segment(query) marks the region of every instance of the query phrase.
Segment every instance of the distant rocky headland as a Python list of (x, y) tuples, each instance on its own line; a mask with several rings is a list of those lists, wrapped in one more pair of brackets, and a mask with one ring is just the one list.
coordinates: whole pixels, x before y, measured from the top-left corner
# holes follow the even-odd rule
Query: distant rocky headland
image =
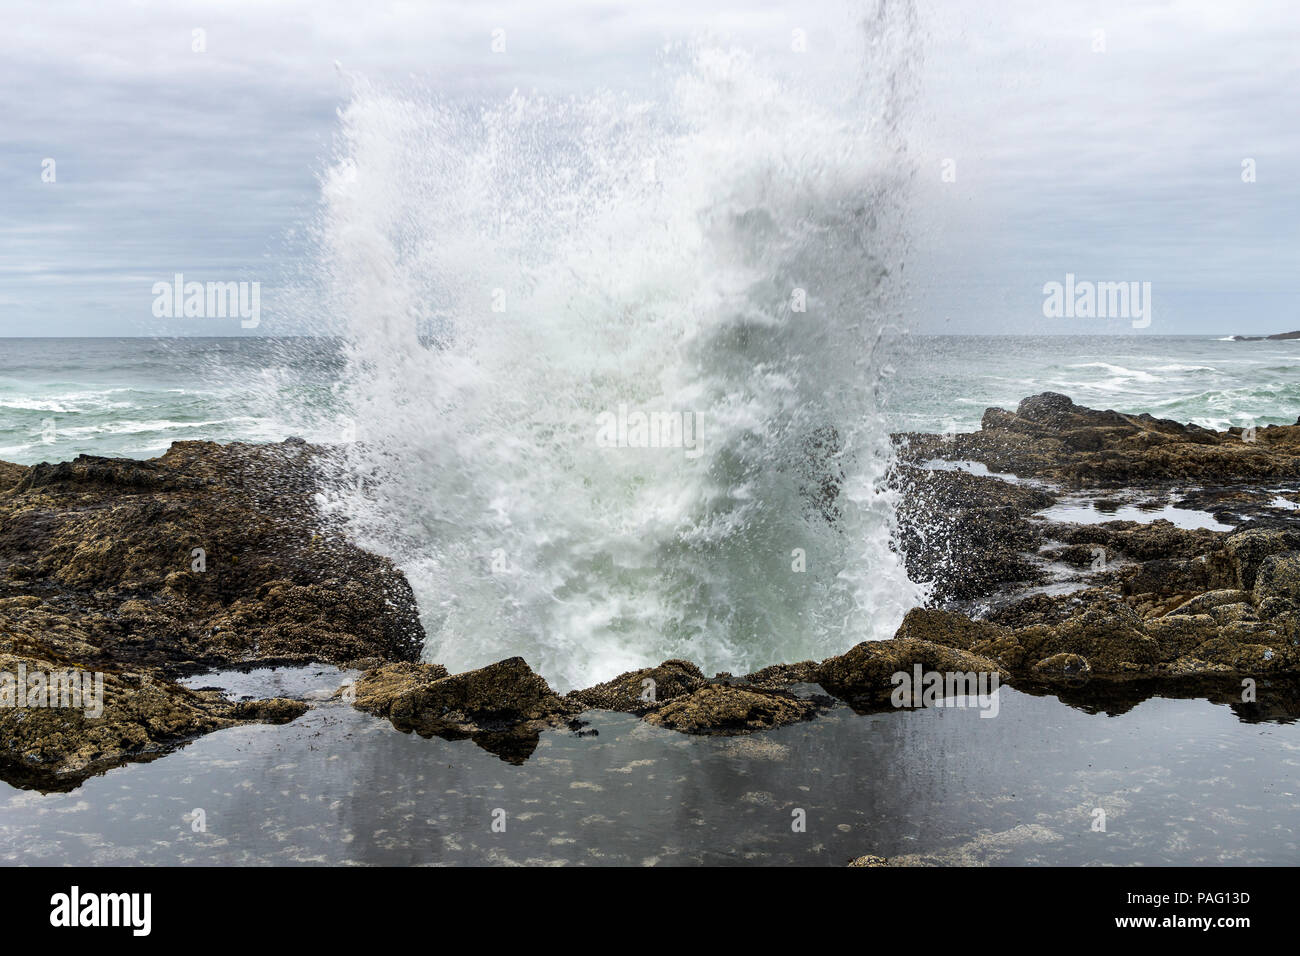
[(1234, 341), (1253, 341), (1276, 340), (1285, 340), (1300, 339), (1300, 330), (1288, 332), (1279, 333), (1263, 336), (1234, 335), (1229, 338)]
[[(0, 777), (18, 786), (65, 790), (122, 761), (153, 759), (202, 734), (251, 721), (288, 722), (308, 710), (309, 702), (283, 698), (232, 702), (216, 691), (190, 690), (181, 679), (215, 669), (318, 662), (359, 669), (362, 678), (339, 694), (404, 731), (472, 742), (513, 763), (527, 761), (544, 729), (583, 734), (582, 713), (594, 709), (621, 711), (684, 734), (747, 734), (816, 717), (838, 700), (863, 713), (891, 709), (892, 675), (913, 670), (989, 674), (1026, 691), (1118, 710), (1174, 688), (1240, 705), (1243, 679), (1265, 686), (1300, 676), (1300, 532), (1288, 513), (1300, 505), (1300, 424), (1217, 431), (1161, 419), (1079, 407), (1064, 395), (1046, 393), (1023, 400), (1015, 411), (988, 408), (978, 431), (959, 435), (898, 434), (892, 480), (901, 497), (898, 543), (914, 580), (932, 582), (931, 606), (911, 610), (891, 640), (862, 643), (824, 661), (778, 662), (748, 675), (705, 674), (691, 661), (670, 659), (561, 696), (517, 656), (460, 675), (420, 658), (424, 636), (411, 587), (390, 561), (356, 548), (314, 506), (325, 449), (292, 440), (276, 445), (177, 442), (164, 456), (146, 461), (83, 456), (64, 464), (0, 465), (0, 674), (48, 674), (67, 669), (103, 674), (102, 712), (0, 701)], [(1211, 514), (1218, 528), (1181, 526), (1169, 520), (1072, 520), (1049, 509), (1083, 495), (1102, 516), (1125, 507)]]

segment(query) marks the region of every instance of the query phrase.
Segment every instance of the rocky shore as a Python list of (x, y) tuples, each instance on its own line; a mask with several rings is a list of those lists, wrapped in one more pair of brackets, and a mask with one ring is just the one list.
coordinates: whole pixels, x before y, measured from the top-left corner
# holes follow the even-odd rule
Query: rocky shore
[[(705, 675), (690, 661), (671, 660), (560, 696), (519, 657), (458, 675), (420, 659), (423, 636), (411, 587), (391, 562), (353, 547), (316, 507), (322, 449), (292, 440), (275, 446), (182, 442), (152, 461), (87, 457), (29, 467), (0, 463), (0, 674), (78, 672), (103, 674), (102, 714), (83, 708), (5, 705), (0, 686), (0, 777), (17, 786), (62, 790), (123, 761), (152, 759), (199, 735), (248, 721), (291, 721), (309, 706), (289, 699), (230, 701), (216, 691), (188, 690), (179, 679), (213, 670), (323, 661), (364, 671), (355, 685), (339, 689), (355, 706), (407, 732), (471, 741), (513, 764), (527, 759), (548, 727), (584, 735), (583, 712), (599, 709), (630, 713), (653, 725), (687, 734), (741, 735), (815, 718), (838, 699), (863, 712), (890, 709), (894, 673), (979, 673), (1087, 708), (1128, 707), (1165, 687), (1222, 699), (1240, 696), (1242, 683), (1288, 685), (1300, 674), (1300, 531), (1289, 512), (1300, 506), (1300, 425), (1218, 432), (1170, 421), (1079, 407), (1064, 396), (1047, 393), (1024, 400), (1014, 412), (989, 408), (978, 431), (959, 435), (901, 434), (892, 479), (901, 496), (898, 542), (914, 580), (930, 582), (931, 604), (911, 611), (890, 641), (863, 643), (827, 660), (776, 664), (748, 675)], [(1200, 528), (1166, 520), (1104, 520), (1125, 511), (1204, 517)]]
[(318, 661), (347, 665), (418, 659), (423, 636), (410, 586), (388, 561), (352, 547), (317, 518), (315, 450), (301, 443), (266, 446), (183, 441), (149, 462), (82, 456), (69, 463), (0, 468), (0, 674), (103, 673), (102, 713), (92, 716), (89, 707), (47, 706), (43, 700), (0, 702), (0, 776), (17, 785), (59, 790), (127, 759), (150, 759), (197, 735), (252, 720), (289, 721), (306, 710), (304, 702), (284, 700), (230, 702), (216, 692), (187, 690), (177, 678), (214, 669)]

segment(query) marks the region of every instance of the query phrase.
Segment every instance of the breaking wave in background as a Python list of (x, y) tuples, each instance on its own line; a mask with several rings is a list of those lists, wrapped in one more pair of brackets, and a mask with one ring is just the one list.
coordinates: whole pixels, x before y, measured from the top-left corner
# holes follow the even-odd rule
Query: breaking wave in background
[[(778, 78), (746, 53), (700, 45), (669, 54), (662, 97), (643, 103), (613, 93), (562, 100), (519, 94), (480, 109), (354, 80), (315, 231), (320, 282), (345, 343), (344, 391), (355, 429), (324, 502), (363, 546), (392, 557), (408, 575), (421, 605), (428, 657), (458, 671), (518, 653), (559, 688), (581, 686), (674, 656), (738, 674), (769, 663), (824, 656), (893, 633), (905, 610), (924, 600), (893, 547), (895, 499), (883, 483), (892, 458), (878, 391), (897, 324), (909, 165), (901, 127), (917, 49), (910, 6), (883, 6), (863, 26), (841, 85)], [(682, 414), (698, 425), (698, 453), (679, 447), (609, 447), (597, 439), (601, 415), (619, 411)]]

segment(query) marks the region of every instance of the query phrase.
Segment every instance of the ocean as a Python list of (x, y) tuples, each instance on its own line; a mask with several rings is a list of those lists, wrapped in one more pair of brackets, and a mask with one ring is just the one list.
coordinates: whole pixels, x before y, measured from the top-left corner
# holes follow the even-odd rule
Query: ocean
[[(646, 663), (679, 656), (738, 673), (776, 661), (828, 656), (864, 638), (887, 638), (908, 607), (924, 602), (924, 589), (908, 581), (888, 546), (893, 502), (888, 495), (860, 491), (856, 542), (805, 519), (797, 490), (781, 479), (787, 438), (759, 422), (743, 371), (728, 371), (713, 401), (748, 404), (711, 455), (699, 460), (658, 450), (591, 448), (600, 411), (614, 399), (568, 394), (585, 370), (537, 362), (549, 377), (529, 384), (546, 402), (483, 387), (490, 401), (466, 400), (464, 382), (447, 391), (438, 376), (464, 374), (436, 348), (383, 342), (383, 354), (400, 353), (403, 368), (383, 368), (386, 383), (339, 338), (5, 339), (0, 346), (0, 459), (21, 463), (68, 460), (80, 454), (145, 458), (161, 454), (175, 440), (348, 442), (359, 438), (346, 470), (372, 478), (367, 495), (334, 493), (324, 505), (350, 522), (357, 543), (396, 560), (421, 599), (429, 658), (463, 670), (519, 652), (560, 688), (583, 686)], [(901, 335), (882, 340), (871, 359), (869, 399), (857, 408), (815, 405), (844, 431), (859, 415), (859, 447), (873, 449), (890, 431), (973, 431), (988, 406), (1012, 408), (1025, 396), (1052, 389), (1090, 406), (1194, 422), (1207, 426), (1290, 424), (1300, 411), (1299, 341), (1239, 342), (1212, 337), (974, 337)], [(815, 571), (795, 577), (755, 555), (788, 555), (798, 545)], [(718, 443), (716, 409), (696, 404), (707, 441)], [(731, 470), (729, 487), (716, 486), (717, 463)], [(864, 470), (858, 488), (868, 488), (878, 471)], [(491, 562), (507, 565), (509, 574), (486, 573)], [(608, 394), (636, 394), (621, 381)], [(770, 408), (785, 415), (776, 387)]]
[[(23, 464), (67, 460), (81, 454), (146, 458), (162, 454), (175, 440), (278, 441), (294, 435), (318, 442), (339, 442), (356, 436), (343, 393), (346, 360), (340, 340), (330, 338), (220, 337), (216, 338), (0, 338), (0, 459)], [(892, 431), (974, 431), (986, 407), (1013, 408), (1023, 397), (1047, 390), (1062, 392), (1085, 406), (1152, 415), (1219, 429), (1234, 425), (1293, 424), (1300, 412), (1300, 340), (1237, 342), (1214, 336), (908, 336), (895, 339), (876, 383), (886, 427)]]
[(68, 460), (80, 454), (149, 458), (164, 453), (173, 441), (194, 439), (273, 442), (302, 433), (318, 440), (338, 440), (343, 427), (331, 419), (333, 398), (342, 369), (339, 343), (330, 339), (226, 338), (0, 338), (0, 459), (22, 464)]

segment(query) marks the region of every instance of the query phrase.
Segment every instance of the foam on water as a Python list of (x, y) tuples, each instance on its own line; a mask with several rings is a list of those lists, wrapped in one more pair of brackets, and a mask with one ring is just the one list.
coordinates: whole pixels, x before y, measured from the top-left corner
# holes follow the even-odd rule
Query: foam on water
[[(700, 46), (671, 61), (662, 97), (646, 104), (611, 94), (560, 100), (518, 94), (477, 111), (360, 82), (341, 116), (339, 155), (325, 176), (318, 244), (322, 280), (347, 343), (346, 395), (357, 438), (325, 506), (344, 516), (361, 544), (394, 557), (413, 583), (428, 634), (426, 655), (456, 671), (518, 653), (559, 688), (581, 685), (675, 656), (731, 672), (838, 652), (863, 639), (888, 637), (921, 595), (891, 548), (895, 502), (882, 483), (892, 455), (877, 408), (878, 371), (895, 322), (905, 189), (910, 175), (898, 123), (914, 51), (910, 7), (892, 5), (866, 24), (842, 89), (777, 79), (742, 52)], [(602, 414), (682, 413), (698, 427), (698, 447), (610, 447), (601, 437)], [(805, 289), (806, 312), (791, 307)]]

